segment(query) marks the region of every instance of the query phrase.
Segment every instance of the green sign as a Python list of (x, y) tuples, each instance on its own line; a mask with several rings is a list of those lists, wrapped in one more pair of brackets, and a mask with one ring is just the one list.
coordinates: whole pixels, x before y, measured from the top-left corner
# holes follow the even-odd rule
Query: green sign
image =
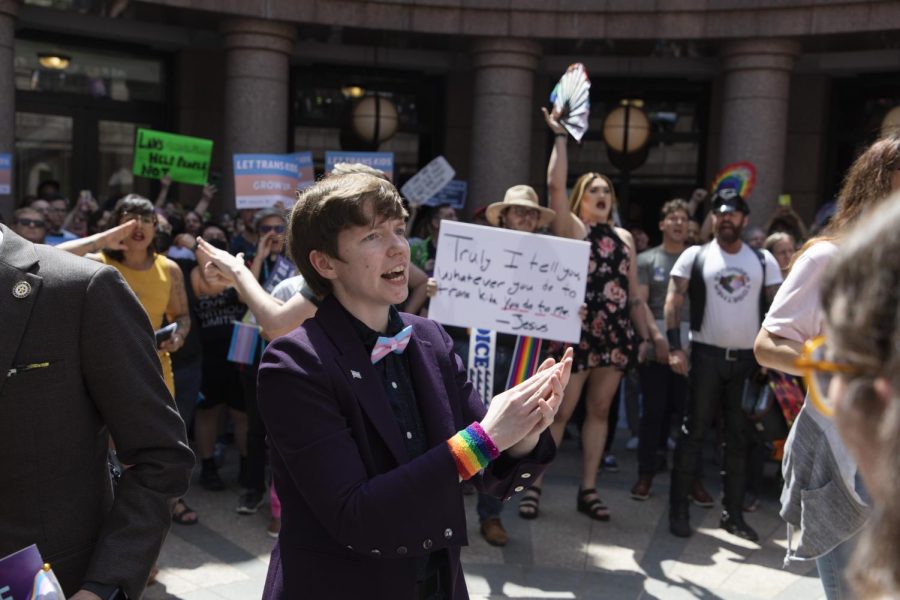
[(162, 179), (167, 173), (174, 181), (191, 184), (202, 185), (207, 184), (213, 142), (210, 140), (138, 128), (135, 142), (133, 172), (136, 175), (153, 179)]

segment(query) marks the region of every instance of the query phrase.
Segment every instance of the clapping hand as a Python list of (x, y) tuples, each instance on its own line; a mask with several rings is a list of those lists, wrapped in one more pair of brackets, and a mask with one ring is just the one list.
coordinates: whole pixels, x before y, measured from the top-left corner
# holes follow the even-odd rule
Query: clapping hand
[(522, 456), (529, 453), (537, 443), (539, 436), (553, 421), (562, 399), (563, 393), (571, 372), (572, 358), (572, 349), (568, 348), (559, 364), (551, 358), (544, 361), (535, 374), (524, 382), (494, 397), (481, 424), (499, 450), (509, 450), (513, 456)]

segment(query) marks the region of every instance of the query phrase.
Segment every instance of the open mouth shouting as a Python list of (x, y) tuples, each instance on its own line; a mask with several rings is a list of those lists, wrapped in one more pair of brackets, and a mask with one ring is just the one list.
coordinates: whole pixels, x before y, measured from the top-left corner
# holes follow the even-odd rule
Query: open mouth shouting
[(406, 265), (398, 265), (398, 266), (381, 275), (382, 278), (393, 284), (406, 286), (407, 280), (407, 269)]

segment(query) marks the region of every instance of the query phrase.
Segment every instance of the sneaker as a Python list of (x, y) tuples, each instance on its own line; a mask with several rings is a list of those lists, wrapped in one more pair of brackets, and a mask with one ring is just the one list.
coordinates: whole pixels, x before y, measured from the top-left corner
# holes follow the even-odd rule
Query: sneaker
[(715, 501), (707, 491), (699, 480), (695, 480), (692, 487), (689, 497), (692, 502), (698, 506), (704, 508), (711, 508), (715, 505)]
[(267, 536), (278, 539), (281, 525), (281, 519), (276, 517), (271, 517), (269, 524), (267, 528)]
[(626, 450), (631, 451), (637, 451), (639, 446), (639, 439), (637, 436), (633, 436), (626, 442)]
[(240, 496), (236, 511), (240, 514), (255, 514), (264, 501), (264, 495), (262, 492), (254, 490), (247, 490)]
[(638, 481), (632, 488), (630, 492), (631, 498), (638, 501), (645, 501), (649, 499), (651, 494), (652, 477), (646, 476), (640, 476)]
[(618, 472), (619, 468), (616, 457), (611, 454), (607, 454), (602, 458), (601, 468), (606, 471), (611, 472)]
[(720, 519), (720, 527), (731, 534), (750, 541), (754, 542), (758, 541), (759, 537), (756, 531), (748, 525), (743, 519), (741, 511), (731, 512), (724, 510)]
[(508, 543), (508, 537), (506, 532), (499, 517), (495, 517), (484, 520), (481, 524), (480, 531), (483, 538), (492, 546), (503, 547)]

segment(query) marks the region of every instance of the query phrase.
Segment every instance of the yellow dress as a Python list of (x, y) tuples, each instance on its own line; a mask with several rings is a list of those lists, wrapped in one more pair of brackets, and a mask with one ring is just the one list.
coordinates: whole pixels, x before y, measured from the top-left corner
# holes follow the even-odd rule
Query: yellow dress
[[(114, 267), (120, 272), (139, 300), (149, 317), (154, 330), (163, 326), (165, 312), (169, 302), (172, 286), (171, 276), (165, 255), (157, 254), (150, 268), (146, 270), (134, 270), (100, 252), (100, 260), (104, 263)], [(166, 352), (158, 352), (162, 366), (165, 382), (170, 392), (174, 397), (174, 379), (170, 355)]]

